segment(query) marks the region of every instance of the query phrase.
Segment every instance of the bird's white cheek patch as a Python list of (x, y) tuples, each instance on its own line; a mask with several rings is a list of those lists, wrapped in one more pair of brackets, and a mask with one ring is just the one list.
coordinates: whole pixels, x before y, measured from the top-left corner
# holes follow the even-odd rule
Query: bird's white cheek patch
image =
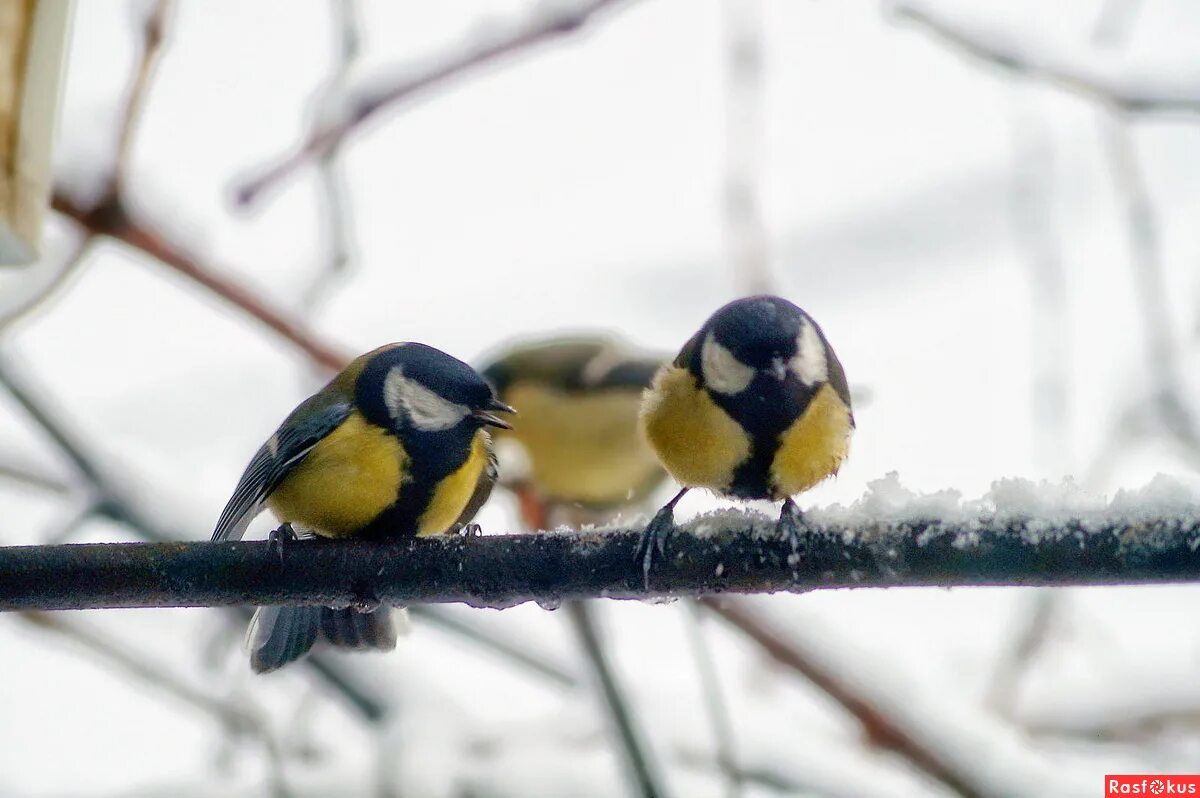
[(384, 381), (384, 402), (393, 418), (405, 417), (419, 430), (431, 432), (449, 429), (460, 423), (470, 411), (466, 406), (450, 402), (433, 391), (404, 375), (402, 367), (396, 366), (391, 369)]
[(714, 335), (710, 332), (703, 343), (701, 353), (701, 366), (705, 384), (710, 390), (727, 395), (735, 395), (745, 390), (751, 383), (755, 375), (755, 369), (741, 362), (726, 348), (716, 341)]
[(827, 381), (828, 371), (825, 348), (813, 325), (806, 319), (802, 319), (800, 329), (796, 342), (796, 354), (789, 363), (791, 369), (805, 385), (809, 386)]

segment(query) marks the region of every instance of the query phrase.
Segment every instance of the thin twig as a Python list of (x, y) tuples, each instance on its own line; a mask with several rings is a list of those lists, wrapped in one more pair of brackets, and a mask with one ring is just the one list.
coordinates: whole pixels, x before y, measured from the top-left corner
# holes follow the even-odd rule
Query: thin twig
[[(317, 162), (318, 185), (318, 199), (321, 205), (321, 222), (328, 238), (326, 261), (310, 284), (302, 293), (302, 306), (308, 313), (315, 309), (333, 283), (344, 278), (352, 263), (354, 246), (351, 233), (352, 215), (348, 189), (340, 156), (343, 142), (339, 141), (321, 154)], [(330, 9), (334, 19), (336, 53), (334, 67), (316, 102), (318, 119), (325, 121), (340, 118), (345, 107), (348, 81), (361, 51), (361, 9), (358, 0), (330, 0)]]
[(890, 0), (887, 6), (896, 19), (913, 24), (965, 55), (1006, 71), (1027, 76), (1130, 114), (1200, 114), (1200, 85), (1184, 88), (1169, 85), (1159, 86), (1140, 85), (1135, 81), (1109, 75), (1081, 64), (1033, 52), (1022, 44), (1026, 38), (1013, 36), (995, 36), (966, 25), (958, 24), (924, 7), (923, 3), (910, 0)]
[(1066, 439), (1068, 355), (1068, 332), (1066, 320), (1067, 288), (1066, 276), (1049, 193), (1053, 171), (1053, 144), (1045, 123), (1021, 97), (1013, 119), (1013, 177), (1010, 207), (1015, 234), (1026, 258), (1030, 280), (1032, 362), (1034, 370), (1032, 393), (1035, 436), (1035, 451), (1039, 463), (1046, 472), (1056, 475), (1063, 473), (1068, 454)]
[(22, 462), (6, 461), (0, 461), (0, 479), (11, 481), (51, 493), (60, 494), (67, 494), (72, 492), (73, 488), (69, 482), (57, 476), (46, 473), (39, 467)]
[(315, 128), (295, 151), (244, 184), (237, 191), (238, 201), (243, 204), (253, 203), (263, 190), (278, 183), (304, 164), (330, 150), (379, 112), (425, 93), (429, 90), (514, 54), (563, 37), (582, 29), (590, 19), (606, 8), (619, 6), (629, 0), (585, 0), (574, 4), (537, 4), (535, 9), (519, 20), (496, 26), (498, 31), (482, 41), (473, 39), (456, 45), (424, 67), (371, 88), (364, 88), (352, 94), (346, 104), (347, 112), (344, 118)]
[(726, 777), (726, 798), (740, 798), (742, 791), (743, 771), (738, 762), (732, 723), (721, 686), (711, 649), (704, 635), (703, 625), (704, 617), (697, 602), (687, 601), (687, 615), (685, 624), (693, 658), (697, 665), (704, 702), (713, 732), (716, 751), (716, 762)]
[(174, 4), (173, 0), (158, 0), (145, 18), (142, 27), (142, 43), (138, 62), (128, 86), (117, 142), (117, 150), (114, 162), (114, 185), (118, 193), (123, 192), (126, 185), (137, 129), (143, 115), (150, 88), (162, 53), (167, 30), (167, 20)]
[[(64, 259), (45, 277), (38, 279), (34, 285), (10, 299), (6, 297), (0, 311), (0, 335), (4, 334), (12, 327), (46, 305), (67, 280), (83, 263), (90, 253), (95, 236), (85, 231)], [(32, 267), (39, 270), (44, 267)]]
[(476, 624), (445, 609), (437, 606), (416, 605), (408, 608), (413, 618), (446, 630), (457, 636), (475, 644), (483, 649), (502, 656), (511, 663), (519, 665), (537, 675), (569, 689), (578, 685), (578, 678), (566, 668), (544, 657), (531, 652), (527, 641), (519, 642), (505, 639), (490, 625)]
[(588, 602), (573, 601), (568, 603), (565, 609), (592, 669), (592, 674), (604, 699), (614, 733), (620, 742), (630, 774), (639, 794), (647, 798), (664, 798), (667, 794), (661, 775), (650, 757), (642, 734), (626, 699), (625, 691), (618, 681), (608, 660), (598, 627)]
[(1014, 715), (1018, 688), (1025, 674), (1049, 641), (1053, 623), (1061, 606), (1061, 595), (1049, 589), (1041, 589), (1031, 594), (1031, 600), (1020, 629), (1008, 653), (1002, 656), (996, 668), (988, 694), (987, 704), (1000, 715), (1011, 719)]
[(959, 772), (946, 762), (943, 753), (925, 741), (916, 738), (900, 723), (856, 693), (842, 680), (809, 657), (747, 607), (737, 602), (702, 598), (703, 605), (758, 644), (774, 660), (799, 673), (839, 703), (859, 721), (870, 740), (880, 746), (899, 753), (918, 768), (959, 795), (983, 797), (985, 793), (972, 773)]
[(739, 291), (750, 294), (766, 293), (771, 290), (767, 239), (761, 205), (762, 154), (764, 147), (764, 99), (763, 76), (765, 62), (762, 0), (724, 0), (725, 56), (725, 169), (723, 191), (725, 232), (730, 259)]
[(53, 633), (87, 649), (90, 653), (115, 666), (141, 683), (171, 696), (212, 717), (233, 737), (251, 736), (259, 740), (269, 763), (272, 776), (272, 794), (278, 797), (288, 795), (284, 778), (282, 750), (264, 720), (241, 701), (236, 703), (219, 699), (195, 688), (177, 677), (167, 668), (153, 664), (154, 658), (146, 652), (138, 652), (127, 643), (113, 641), (87, 625), (60, 614), (37, 612), (16, 613), (17, 618), (43, 631)]

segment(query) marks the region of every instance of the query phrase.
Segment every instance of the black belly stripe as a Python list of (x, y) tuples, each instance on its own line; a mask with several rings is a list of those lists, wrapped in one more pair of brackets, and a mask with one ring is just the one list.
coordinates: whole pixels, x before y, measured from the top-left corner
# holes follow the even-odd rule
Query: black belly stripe
[(770, 473), (771, 467), (779, 447), (780, 437), (804, 411), (820, 386), (806, 386), (793, 374), (789, 373), (782, 382), (773, 375), (759, 373), (746, 390), (732, 396), (710, 392), (711, 398), (746, 430), (751, 439), (750, 456), (735, 470), (729, 491), (735, 497), (747, 499), (773, 499)]
[(446, 431), (429, 433), (410, 432), (405, 436), (404, 445), (409, 457), (406, 472), (403, 476), (397, 500), (378, 515), (361, 533), (361, 537), (378, 539), (416, 536), (419, 518), (428, 507), (438, 486), (442, 480), (462, 467), (468, 458), (476, 429), (463, 425)]

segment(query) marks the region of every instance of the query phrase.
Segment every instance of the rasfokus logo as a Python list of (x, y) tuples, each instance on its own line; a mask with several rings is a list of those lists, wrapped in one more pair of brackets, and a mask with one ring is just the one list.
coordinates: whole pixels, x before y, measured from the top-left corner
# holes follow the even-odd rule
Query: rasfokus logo
[(1200, 797), (1200, 775), (1141, 774), (1137, 775), (1105, 775), (1105, 798), (1113, 798), (1117, 796), (1166, 796), (1189, 795)]

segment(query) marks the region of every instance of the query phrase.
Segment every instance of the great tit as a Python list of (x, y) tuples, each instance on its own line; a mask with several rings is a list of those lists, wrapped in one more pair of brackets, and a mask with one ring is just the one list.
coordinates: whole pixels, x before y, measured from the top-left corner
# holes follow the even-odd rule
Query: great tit
[[(291, 533), (293, 524), (317, 538), (381, 538), (434, 535), (461, 529), (487, 500), (498, 473), (486, 427), (511, 428), (496, 412), (514, 412), (495, 396), (490, 386), (467, 364), (427, 345), (412, 342), (386, 345), (357, 358), (314, 395), (299, 405), (255, 454), (221, 514), (211, 540), (240, 539), (251, 521), (266, 507), (281, 521), (283, 535)], [(247, 637), (254, 672), (272, 671), (304, 655), (320, 637), (337, 647), (388, 650), (395, 646), (396, 629), (389, 608), (258, 607)]]
[[(604, 519), (619, 508), (642, 501), (667, 476), (638, 429), (638, 413), (642, 393), (666, 358), (632, 352), (620, 342), (601, 335), (533, 340), (503, 350), (480, 371), (495, 388), (500, 399), (519, 410), (522, 422), (516, 429), (496, 435), (507, 475), (511, 470), (503, 455), (508, 448), (518, 446), (525, 462), (525, 475), (508, 483), (522, 500), (522, 512), (531, 528)], [(552, 511), (561, 517), (549, 519)]]
[(640, 417), (643, 432), (667, 471), (682, 485), (682, 490), (658, 512), (644, 532), (638, 552), (648, 581), (654, 550), (663, 555), (667, 534), (673, 529), (673, 506), (692, 488), (707, 488), (718, 494), (739, 499), (784, 501), (777, 527), (798, 552), (800, 512), (792, 498), (837, 472), (846, 455), (854, 423), (849, 392), (843, 368), (817, 323), (801, 308), (778, 296), (755, 296), (736, 300), (717, 310), (684, 346), (673, 362), (659, 370), (643, 400)]

